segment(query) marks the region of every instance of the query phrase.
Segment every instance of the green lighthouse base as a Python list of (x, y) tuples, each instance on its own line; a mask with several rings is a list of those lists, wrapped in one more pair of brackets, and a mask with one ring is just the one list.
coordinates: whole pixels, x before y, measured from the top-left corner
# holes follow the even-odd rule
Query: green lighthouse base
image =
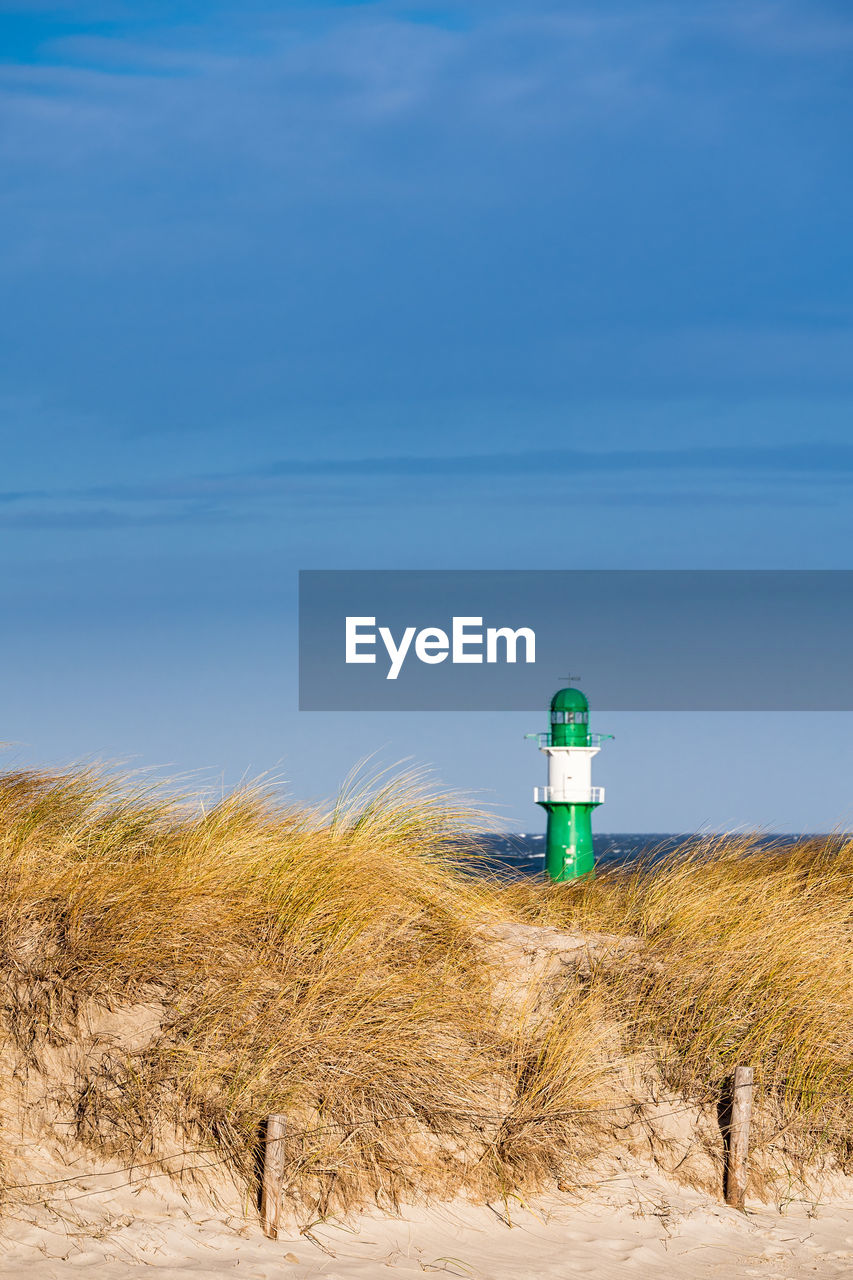
[(592, 810), (597, 806), (593, 804), (575, 804), (539, 802), (547, 813), (547, 828), (545, 868), (547, 876), (554, 881), (563, 882), (591, 874), (594, 870), (594, 854), (591, 821)]

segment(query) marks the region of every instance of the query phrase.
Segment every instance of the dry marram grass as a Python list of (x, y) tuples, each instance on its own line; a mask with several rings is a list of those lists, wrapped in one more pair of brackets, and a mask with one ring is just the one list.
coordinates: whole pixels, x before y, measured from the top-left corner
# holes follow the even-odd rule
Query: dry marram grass
[[(666, 1090), (683, 1111), (693, 1110), (712, 1156), (708, 1110), (736, 1061), (753, 1063), (764, 1103), (757, 1130), (768, 1161), (803, 1167), (817, 1157), (846, 1166), (852, 1102), (851, 843), (838, 839), (768, 854), (746, 840), (707, 842), (694, 853), (575, 886), (542, 887), (502, 882), (464, 855), (479, 819), (410, 778), (348, 791), (330, 814), (281, 805), (269, 791), (243, 790), (207, 808), (116, 783), (96, 768), (58, 773), (11, 772), (0, 777), (0, 971), (4, 985), (5, 1050), (10, 1079), (28, 1073), (50, 1082), (39, 1095), (46, 1125), (60, 1116), (72, 1140), (93, 1152), (141, 1163), (189, 1148), (222, 1163), (254, 1195), (259, 1126), (270, 1112), (288, 1115), (287, 1198), (297, 1214), (339, 1212), (373, 1198), (392, 1206), (402, 1197), (525, 1193), (555, 1178), (573, 1180), (650, 1113), (642, 1090)], [(527, 975), (521, 997), (494, 961), (494, 929), (510, 920), (611, 940)], [(78, 1054), (62, 1075), (83, 1022), (102, 1049)], [(123, 1038), (110, 1040), (109, 1019), (124, 1010)]]

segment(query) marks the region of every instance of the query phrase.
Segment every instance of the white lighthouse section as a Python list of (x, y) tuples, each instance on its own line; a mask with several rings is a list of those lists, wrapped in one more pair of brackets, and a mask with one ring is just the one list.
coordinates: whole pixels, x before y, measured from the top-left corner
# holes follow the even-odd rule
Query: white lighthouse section
[(604, 788), (591, 786), (591, 759), (601, 749), (596, 746), (587, 747), (575, 746), (544, 746), (540, 748), (548, 757), (548, 787), (535, 789), (534, 799), (536, 803), (561, 802), (583, 804), (601, 804), (604, 800)]

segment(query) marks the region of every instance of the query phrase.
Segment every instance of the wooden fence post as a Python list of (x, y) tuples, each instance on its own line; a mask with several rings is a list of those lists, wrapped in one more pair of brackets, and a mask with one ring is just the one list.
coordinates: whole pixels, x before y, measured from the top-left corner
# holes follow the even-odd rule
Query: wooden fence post
[(277, 1239), (280, 1208), (284, 1177), (286, 1129), (286, 1116), (274, 1113), (267, 1118), (261, 1196), (261, 1214), (264, 1233), (271, 1239)]
[(733, 1079), (731, 1113), (728, 1137), (725, 1188), (726, 1203), (739, 1210), (744, 1211), (748, 1176), (748, 1160), (749, 1138), (753, 1093), (753, 1067), (737, 1066)]

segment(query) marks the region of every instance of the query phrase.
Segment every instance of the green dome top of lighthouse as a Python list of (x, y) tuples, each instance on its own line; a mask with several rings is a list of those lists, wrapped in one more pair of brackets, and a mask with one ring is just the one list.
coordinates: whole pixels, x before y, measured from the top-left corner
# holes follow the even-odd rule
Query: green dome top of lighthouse
[(579, 689), (571, 688), (564, 688), (555, 693), (551, 701), (550, 708), (552, 712), (558, 711), (563, 712), (588, 712), (589, 706), (587, 698)]

